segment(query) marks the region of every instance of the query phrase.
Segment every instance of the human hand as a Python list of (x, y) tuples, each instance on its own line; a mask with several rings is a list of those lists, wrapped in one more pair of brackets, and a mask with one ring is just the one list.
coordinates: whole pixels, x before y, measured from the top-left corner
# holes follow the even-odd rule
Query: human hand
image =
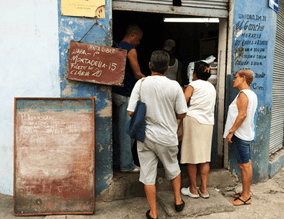
[(226, 141), (229, 143), (232, 143), (231, 138), (233, 137), (233, 133), (229, 133), (226, 137)]
[(205, 66), (204, 72), (207, 72), (209, 75), (210, 71), (210, 67)]

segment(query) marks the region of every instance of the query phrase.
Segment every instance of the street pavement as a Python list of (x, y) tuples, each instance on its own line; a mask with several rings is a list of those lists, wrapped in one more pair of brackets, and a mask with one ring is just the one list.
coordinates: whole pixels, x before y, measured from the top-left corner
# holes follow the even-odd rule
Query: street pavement
[[(157, 193), (157, 198), (159, 218), (161, 219), (174, 218), (184, 218), (191, 219), (195, 218), (200, 219), (240, 219), (247, 218), (251, 219), (262, 218), (267, 219), (284, 218), (284, 167), (271, 179), (257, 184), (253, 184), (251, 188), (252, 200), (252, 205), (233, 206), (228, 202), (233, 199), (229, 196), (233, 193), (237, 192), (241, 189), (240, 184), (234, 188), (230, 187), (219, 191), (213, 187), (209, 189), (211, 196), (209, 199), (193, 199), (182, 196), (186, 204), (184, 211), (176, 214), (173, 209), (172, 197), (173, 197), (172, 191), (162, 191)], [(33, 216), (23, 217), (26, 219), (117, 219), (128, 219), (132, 218), (139, 219), (146, 219), (145, 213), (149, 209), (147, 201), (145, 197), (135, 197), (129, 199), (121, 200), (117, 200), (109, 202), (96, 202), (96, 209), (94, 215), (64, 215), (42, 216)], [(0, 219), (20, 218), (14, 216), (13, 209), (13, 197), (1, 194), (0, 195)]]

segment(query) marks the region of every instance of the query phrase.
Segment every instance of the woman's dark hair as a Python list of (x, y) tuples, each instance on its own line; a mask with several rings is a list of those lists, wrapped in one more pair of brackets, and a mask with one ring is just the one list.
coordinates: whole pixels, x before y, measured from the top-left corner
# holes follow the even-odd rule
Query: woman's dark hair
[(150, 61), (151, 70), (154, 72), (159, 72), (157, 73), (163, 74), (167, 71), (169, 64), (170, 58), (169, 54), (165, 51), (161, 50), (156, 50), (158, 51), (154, 51), (151, 56)]
[(197, 61), (199, 62), (194, 62), (195, 66), (194, 64), (194, 73), (195, 73), (197, 78), (203, 80), (207, 81), (210, 76), (211, 76), (211, 72), (209, 64), (206, 64), (208, 63), (201, 61)]

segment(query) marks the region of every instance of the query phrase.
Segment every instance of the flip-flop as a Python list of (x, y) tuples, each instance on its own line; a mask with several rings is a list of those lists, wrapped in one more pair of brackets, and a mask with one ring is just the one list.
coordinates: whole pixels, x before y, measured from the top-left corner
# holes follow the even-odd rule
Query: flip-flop
[(248, 205), (252, 204), (251, 203), (247, 203), (250, 199), (251, 201), (251, 197), (249, 197), (246, 201), (242, 200), (240, 197), (236, 198), (235, 197), (234, 201), (239, 200), (244, 203), (240, 205), (238, 205), (232, 204), (235, 206)]

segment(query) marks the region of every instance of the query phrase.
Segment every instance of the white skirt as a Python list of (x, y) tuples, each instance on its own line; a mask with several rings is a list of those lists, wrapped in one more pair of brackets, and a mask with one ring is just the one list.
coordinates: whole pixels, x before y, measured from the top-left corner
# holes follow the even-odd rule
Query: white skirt
[(211, 151), (213, 131), (213, 125), (203, 124), (199, 123), (197, 119), (187, 116), (183, 120), (183, 135), (181, 151), (181, 158), (180, 163), (185, 164), (185, 163), (194, 164), (205, 163), (211, 161)]

